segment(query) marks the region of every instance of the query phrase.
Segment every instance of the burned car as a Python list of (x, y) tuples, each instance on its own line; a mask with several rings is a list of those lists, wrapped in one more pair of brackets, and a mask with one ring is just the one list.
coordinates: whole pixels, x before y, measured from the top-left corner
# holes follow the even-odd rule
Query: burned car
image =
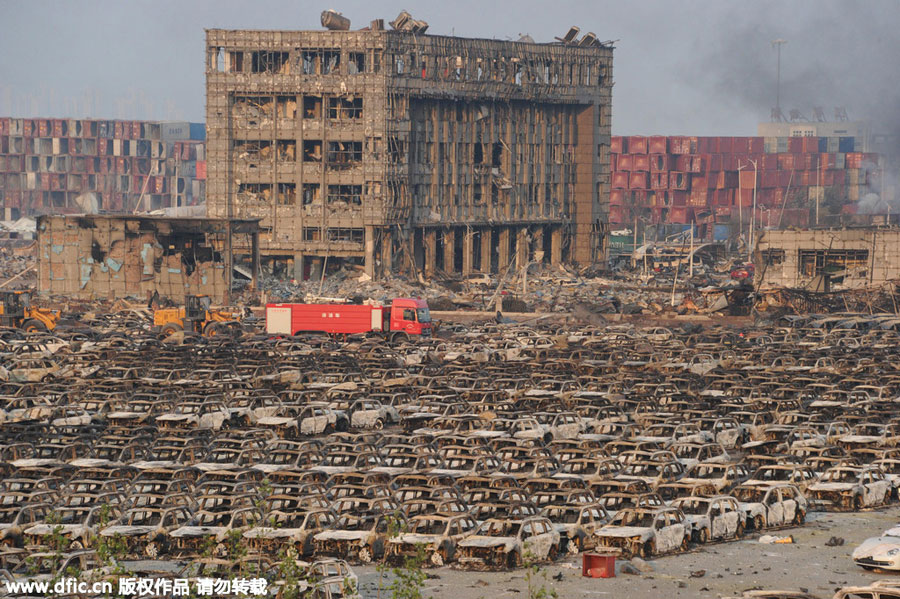
[(506, 519), (490, 519), (482, 523), (476, 531), (458, 543), (458, 563), (465, 568), (515, 568), (521, 565), (525, 559), (555, 561), (559, 550), (560, 536), (549, 519), (542, 517), (532, 517), (520, 520)]
[(664, 507), (655, 509), (637, 508), (629, 508), (619, 511), (609, 524), (596, 531), (598, 549), (605, 551), (618, 550), (620, 554), (627, 557), (638, 556), (647, 559), (663, 554), (687, 550), (689, 545), (691, 532), (690, 525), (685, 516), (679, 509), (672, 507)]

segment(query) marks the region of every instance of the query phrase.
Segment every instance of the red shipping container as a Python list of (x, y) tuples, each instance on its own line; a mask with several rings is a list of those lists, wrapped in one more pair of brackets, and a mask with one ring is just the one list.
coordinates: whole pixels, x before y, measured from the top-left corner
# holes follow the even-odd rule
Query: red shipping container
[(629, 173), (624, 171), (619, 171), (612, 173), (611, 186), (614, 189), (627, 189), (629, 181)]
[(709, 176), (702, 174), (691, 174), (690, 179), (690, 190), (699, 189), (708, 189), (712, 186), (710, 184), (711, 182), (714, 189), (716, 183), (717, 175), (714, 174)]
[(669, 188), (673, 190), (687, 190), (689, 185), (689, 178), (687, 174), (682, 172), (673, 171), (669, 173)]
[(9, 135), (10, 127), (10, 117), (2, 117), (0, 120), (0, 135)]
[(688, 224), (691, 220), (692, 210), (688, 207), (670, 207), (666, 221), (671, 224)]
[(684, 151), (686, 137), (682, 136), (672, 136), (668, 138), (668, 153), (673, 154), (685, 154), (690, 152)]
[(843, 170), (833, 170), (832, 173), (834, 185), (839, 186), (844, 186), (846, 179), (846, 172)]
[(635, 171), (630, 174), (629, 185), (629, 189), (644, 190), (649, 189), (649, 173), (645, 172), (639, 172)]
[(794, 154), (798, 153), (802, 153), (803, 149), (803, 138), (799, 137), (789, 137), (788, 140), (788, 151)]
[(796, 186), (798, 182), (795, 174), (792, 176), (792, 171), (775, 171), (777, 174), (777, 183), (778, 187), (785, 188), (789, 185)]
[(142, 125), (140, 121), (133, 121), (132, 126), (131, 139), (141, 139), (142, 135), (141, 131)]
[(819, 143), (818, 137), (803, 137), (803, 141), (802, 145), (803, 147), (803, 152), (808, 153), (818, 153)]
[(778, 170), (779, 166), (778, 161), (778, 156), (775, 154), (766, 154), (761, 157), (761, 161), (759, 163), (759, 168), (765, 170)]
[(625, 153), (624, 144), (624, 138), (621, 136), (611, 136), (610, 152), (614, 154), (621, 154)]
[(123, 138), (123, 123), (120, 121), (115, 121), (113, 125), (113, 137), (119, 139)]
[(656, 172), (651, 174), (651, 189), (656, 190), (664, 190), (668, 188), (669, 172)]
[(633, 154), (634, 159), (633, 168), (634, 171), (649, 172), (650, 170), (650, 158), (648, 154)]
[[(707, 170), (713, 172), (723, 170), (724, 166), (724, 160), (722, 154), (712, 154), (704, 157), (706, 161), (707, 166)], [(692, 167), (692, 172), (702, 172), (702, 170), (697, 170)]]
[(705, 171), (704, 167), (710, 164), (711, 156), (709, 155), (692, 155), (690, 165), (690, 172), (695, 173), (700, 173)]
[[(752, 207), (753, 188), (749, 189), (735, 189), (735, 205), (741, 205), (745, 207)], [(747, 222), (746, 219), (747, 214), (745, 217), (745, 222)]]
[(718, 189), (732, 189), (738, 186), (738, 177), (736, 172), (732, 171), (719, 171), (716, 183)]
[(623, 223), (623, 213), (624, 211), (622, 206), (612, 205), (609, 208), (609, 221), (612, 223), (619, 224)]
[(614, 189), (610, 191), (610, 206), (620, 206), (624, 204), (624, 193), (622, 190)]
[(717, 153), (734, 153), (734, 142), (732, 137), (717, 137)]
[(692, 207), (706, 207), (708, 200), (708, 189), (692, 189), (689, 198), (689, 202)]
[(643, 136), (628, 136), (628, 152), (632, 154), (647, 154), (647, 138)]
[(687, 172), (691, 170), (691, 163), (692, 157), (688, 155), (679, 155), (675, 157), (675, 161), (674, 168), (669, 169), (672, 170)]
[(618, 170), (616, 164), (617, 166), (617, 155), (615, 154), (610, 154), (609, 159), (609, 167), (611, 172), (614, 171)]
[(756, 174), (752, 168), (742, 170), (739, 172), (739, 187), (743, 189), (753, 189), (755, 185), (756, 179)]
[(751, 137), (750, 140), (750, 152), (753, 153), (760, 154), (764, 153), (765, 147), (764, 142), (764, 138), (760, 137)]
[(715, 145), (712, 141), (716, 138), (704, 137), (698, 137), (696, 147), (696, 153), (703, 154), (715, 152)]
[(777, 154), (778, 162), (778, 166), (779, 170), (784, 170), (788, 171), (796, 168), (794, 164), (794, 158), (793, 154), (787, 153), (781, 153)]
[(650, 136), (648, 142), (648, 152), (652, 154), (665, 154), (667, 151), (667, 138), (664, 136)]
[(851, 168), (856, 169), (861, 168), (863, 161), (863, 153), (854, 152), (852, 153), (847, 153), (845, 157), (845, 164), (846, 168)]
[(650, 173), (657, 173), (672, 170), (669, 165), (673, 163), (672, 157), (667, 154), (650, 154)]
[(617, 157), (616, 167), (617, 166), (616, 170), (621, 171), (630, 172), (633, 168), (634, 160), (633, 155), (629, 154), (622, 154)]
[(776, 191), (784, 191), (773, 189), (762, 189), (758, 191), (757, 206), (762, 206), (768, 208), (779, 205), (776, 199)]
[(779, 183), (777, 171), (763, 171), (759, 173), (759, 179), (758, 183), (759, 187), (769, 189), (777, 187)]
[(632, 190), (627, 192), (626, 198), (626, 205), (638, 206), (639, 207), (648, 205), (647, 200), (647, 192), (640, 190)]

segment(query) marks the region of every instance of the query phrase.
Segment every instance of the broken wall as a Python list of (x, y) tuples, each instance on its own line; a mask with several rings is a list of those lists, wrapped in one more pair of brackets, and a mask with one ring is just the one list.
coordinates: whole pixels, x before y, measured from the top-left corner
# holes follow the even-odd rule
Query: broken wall
[(178, 301), (186, 294), (208, 294), (216, 303), (225, 303), (229, 284), (223, 252), (227, 235), (205, 234), (201, 232), (184, 233), (175, 230), (164, 220), (120, 217), (89, 218), (82, 216), (43, 216), (38, 218), (38, 291), (45, 294), (62, 295), (87, 299), (128, 297), (143, 298), (154, 291)]
[(760, 237), (754, 252), (754, 263), (756, 267), (756, 285), (764, 289), (781, 287), (800, 288), (820, 285), (817, 281), (826, 275), (830, 276), (833, 288), (859, 288), (879, 286), (888, 281), (900, 279), (900, 229), (859, 228), (855, 229), (832, 229), (765, 231)]

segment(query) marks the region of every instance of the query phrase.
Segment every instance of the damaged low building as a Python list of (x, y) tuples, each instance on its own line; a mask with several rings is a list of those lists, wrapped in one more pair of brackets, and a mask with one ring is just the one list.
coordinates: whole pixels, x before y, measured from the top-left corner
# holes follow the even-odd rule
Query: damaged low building
[(764, 289), (779, 288), (801, 288), (823, 292), (839, 289), (856, 289), (877, 287), (900, 278), (900, 228), (867, 228), (856, 228), (767, 231), (762, 234), (755, 249), (756, 286)]
[[(146, 298), (155, 291), (180, 303), (187, 294), (209, 295), (214, 303), (229, 303), (235, 267), (247, 273), (255, 287), (258, 270), (258, 220), (240, 220), (143, 216), (82, 215), (57, 216), (44, 215), (37, 219), (38, 272), (38, 291), (44, 294), (58, 294), (87, 299), (134, 297)], [(235, 249), (244, 254), (243, 258), (235, 258)]]
[(414, 265), (419, 274), (497, 272), (530, 261), (591, 263), (606, 260), (613, 46), (590, 33), (580, 36), (577, 26), (553, 43), (536, 43), (527, 36), (517, 41), (473, 39), (423, 34), (428, 25), (403, 13), (387, 30), (379, 19), (363, 30), (351, 31), (345, 18), (328, 11), (321, 18), (328, 31), (207, 31), (208, 216), (219, 218), (260, 218), (262, 256), (292, 264), (296, 279), (316, 278), (324, 264), (356, 263), (373, 278)]

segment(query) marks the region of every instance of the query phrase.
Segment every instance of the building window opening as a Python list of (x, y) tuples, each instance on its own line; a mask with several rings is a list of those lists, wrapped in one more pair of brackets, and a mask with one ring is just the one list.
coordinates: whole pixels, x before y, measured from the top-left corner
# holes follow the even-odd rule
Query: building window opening
[(350, 168), (362, 161), (362, 142), (346, 141), (336, 141), (334, 142), (328, 142), (326, 160), (330, 169), (331, 168), (337, 169)]
[(353, 205), (361, 205), (362, 185), (328, 185), (328, 196), (327, 200), (330, 205), (338, 204)]
[(363, 102), (361, 98), (352, 98), (329, 98), (328, 107), (328, 118), (335, 120), (353, 120), (360, 119), (362, 115)]

